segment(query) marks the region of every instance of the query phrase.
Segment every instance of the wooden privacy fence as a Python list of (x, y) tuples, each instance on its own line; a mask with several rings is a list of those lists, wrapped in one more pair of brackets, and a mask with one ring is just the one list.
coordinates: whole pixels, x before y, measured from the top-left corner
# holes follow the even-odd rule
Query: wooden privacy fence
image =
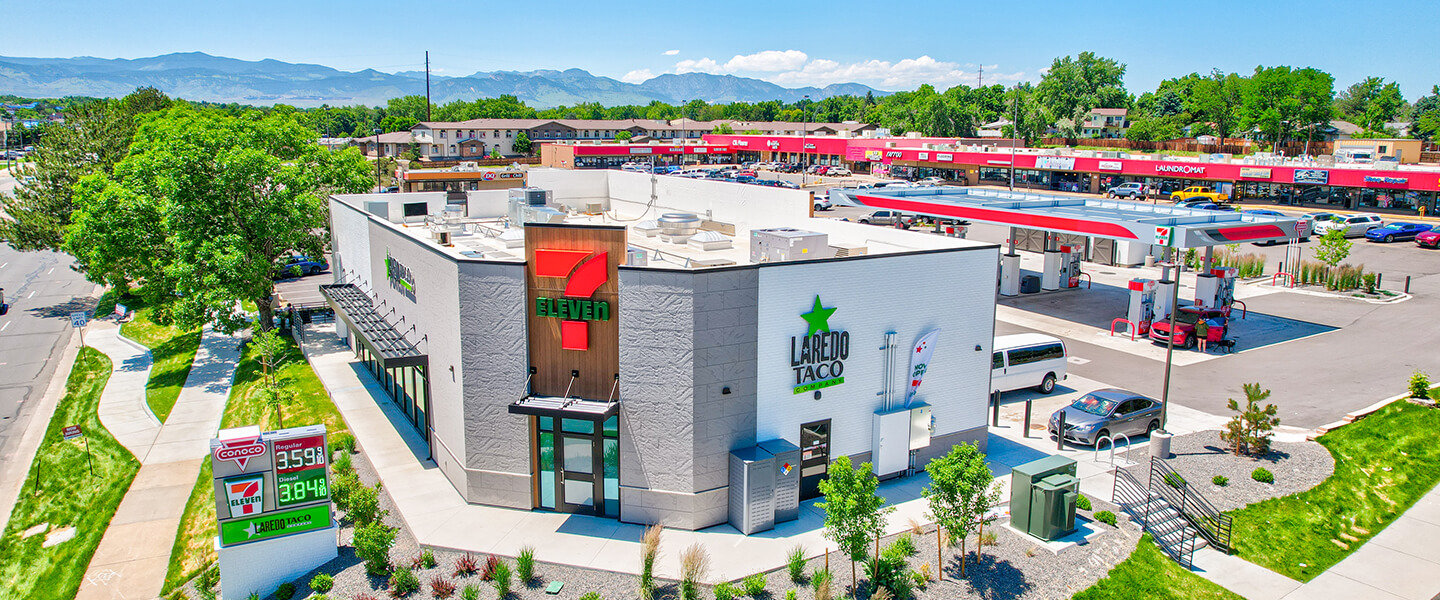
[[(1227, 138), (1225, 144), (1201, 144), (1196, 142), (1194, 138), (1186, 138), (1164, 141), (1141, 141), (1122, 139), (1082, 138), (1052, 138), (1043, 138), (1042, 143), (1046, 145), (1098, 147), (1113, 149), (1117, 151), (1161, 151), (1208, 153), (1223, 153), (1239, 155), (1260, 151), (1272, 151), (1272, 144), (1265, 142), (1253, 142), (1248, 140)], [(1306, 144), (1303, 140), (1287, 142), (1279, 145), (1279, 150), (1289, 157), (1306, 153)], [(1334, 144), (1330, 142), (1312, 141), (1309, 145), (1309, 154), (1315, 156), (1332, 153)]]

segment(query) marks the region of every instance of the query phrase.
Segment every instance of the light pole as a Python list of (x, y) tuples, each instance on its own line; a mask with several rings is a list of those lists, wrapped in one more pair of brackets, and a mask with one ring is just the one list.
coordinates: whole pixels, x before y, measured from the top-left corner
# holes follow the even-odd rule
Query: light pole
[(1015, 141), (1016, 137), (1019, 133), (1019, 115), (1018, 108), (1020, 89), (1018, 83), (1014, 89), (1014, 104), (1012, 124), (1012, 135), (1010, 140), (1011, 152), (1011, 159), (1009, 169), (1010, 175), (1009, 190), (1013, 192), (1015, 180)]
[(375, 157), (376, 169), (376, 190), (378, 194), (382, 191), (381, 178), (381, 157), (383, 153), (383, 148), (380, 142), (381, 129), (376, 128), (372, 130), (375, 136), (376, 159)]
[(801, 181), (800, 185), (802, 189), (805, 185), (806, 175), (809, 167), (808, 160), (808, 152), (806, 147), (808, 135), (808, 105), (809, 95), (803, 96), (802, 113), (802, 117), (804, 121), (802, 128), (802, 160)]

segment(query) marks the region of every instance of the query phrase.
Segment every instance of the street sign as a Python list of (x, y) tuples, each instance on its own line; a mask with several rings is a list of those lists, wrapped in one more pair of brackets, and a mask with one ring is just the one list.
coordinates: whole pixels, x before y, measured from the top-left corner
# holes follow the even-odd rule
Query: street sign
[(86, 326), (88, 322), (88, 316), (86, 312), (71, 312), (70, 316), (72, 328), (82, 328)]
[(83, 435), (83, 431), (79, 425), (71, 425), (63, 428), (62, 432), (64, 441), (66, 441), (80, 437)]

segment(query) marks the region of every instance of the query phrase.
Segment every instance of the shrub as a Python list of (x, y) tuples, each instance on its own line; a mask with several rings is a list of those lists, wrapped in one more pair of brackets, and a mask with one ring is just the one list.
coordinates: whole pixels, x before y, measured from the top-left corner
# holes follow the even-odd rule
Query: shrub
[(927, 581), (932, 578), (932, 571), (930, 563), (926, 562), (921, 564), (921, 565), (916, 572), (921, 576), (923, 580)]
[(215, 588), (219, 580), (219, 574), (218, 565), (214, 565), (202, 570), (195, 582), (194, 586), (200, 600), (216, 600), (217, 592)]
[(423, 568), (427, 569), (434, 568), (438, 564), (433, 552), (429, 549), (424, 549), (420, 556), (420, 562)]
[(1112, 526), (1116, 526), (1116, 518), (1115, 514), (1109, 511), (1100, 511), (1094, 515), (1096, 520)]
[[(812, 583), (814, 591), (814, 600), (833, 600), (833, 594), (831, 588), (831, 578), (828, 570), (820, 570), (812, 579)], [(824, 576), (820, 576), (823, 572)]]
[(741, 595), (739, 590), (735, 585), (730, 582), (721, 582), (714, 587), (712, 591), (716, 600), (732, 600)]
[(437, 576), (430, 581), (431, 594), (433, 598), (440, 599), (450, 598), (454, 593), (456, 589), (456, 585), (452, 581), (441, 576)]
[(798, 583), (803, 582), (805, 578), (806, 561), (805, 554), (805, 548), (801, 545), (796, 545), (790, 552), (787, 557), (787, 572), (793, 583)]
[(1173, 488), (1179, 489), (1187, 483), (1185, 479), (1177, 473), (1169, 473), (1164, 478), (1165, 483)]
[(598, 593), (593, 591), (589, 591), (582, 595), (578, 600), (603, 600), (603, 597)]
[(642, 560), (642, 566), (640, 576), (640, 596), (642, 600), (651, 600), (653, 596), (654, 582), (654, 563), (659, 552), (662, 529), (660, 525), (656, 524), (646, 528), (641, 540)]
[(753, 598), (757, 598), (765, 594), (767, 583), (765, 574), (757, 573), (747, 577), (742, 580), (742, 585), (745, 595)]
[(882, 550), (878, 559), (871, 557), (864, 560), (864, 572), (872, 576), (871, 587), (877, 592), (883, 588), (898, 598), (907, 598), (912, 594), (913, 580), (907, 571), (907, 559), (910, 555), (906, 553), (906, 549), (899, 541), (907, 536), (902, 536)]
[(478, 562), (474, 556), (468, 552), (456, 559), (453, 574), (457, 577), (469, 576), (475, 574), (478, 569)]
[(309, 586), (312, 590), (323, 593), (329, 591), (333, 586), (333, 577), (325, 573), (321, 573), (314, 576), (310, 581)]
[(516, 572), (518, 579), (522, 582), (528, 582), (534, 579), (534, 565), (535, 547), (526, 545), (522, 546), (516, 559)]
[(680, 593), (681, 600), (699, 600), (699, 586), (707, 576), (710, 565), (710, 560), (708, 553), (700, 543), (696, 542), (681, 553), (681, 570)]
[(1092, 504), (1090, 499), (1082, 494), (1077, 496), (1076, 503), (1076, 507), (1082, 510), (1088, 511), (1092, 509)]
[(343, 432), (332, 435), (329, 439), (329, 451), (333, 454), (337, 450), (344, 449), (348, 455), (355, 453), (356, 439), (352, 434), (347, 432)]
[(273, 593), (273, 597), (277, 600), (289, 600), (294, 596), (295, 590), (294, 583), (286, 582), (279, 585)]
[(1223, 487), (1228, 485), (1228, 478), (1221, 475), (1217, 475), (1212, 478), (1212, 482), (1214, 485)]
[(461, 590), (461, 598), (464, 600), (479, 600), (480, 595), (480, 591), (479, 587), (473, 584), (468, 584)]
[(921, 589), (925, 588), (928, 582), (928, 576), (918, 570), (910, 572), (913, 587)]
[(380, 523), (374, 522), (360, 527), (355, 530), (353, 543), (357, 557), (365, 561), (367, 574), (374, 576), (384, 576), (389, 569), (389, 552), (394, 542), (396, 531)]
[(501, 563), (500, 559), (496, 556), (492, 554), (488, 555), (480, 571), (481, 579), (485, 581), (489, 581), (493, 579), (495, 571)]
[(349, 501), (354, 491), (362, 485), (357, 475), (352, 472), (344, 473), (337, 472), (331, 481), (330, 496), (336, 507), (348, 515), (351, 511)]
[(996, 535), (992, 530), (980, 534), (979, 539), (979, 546), (994, 546), (998, 544), (998, 541)]
[(1277, 415), (1278, 410), (1274, 404), (1268, 404), (1262, 409), (1259, 404), (1272, 394), (1269, 390), (1261, 390), (1258, 383), (1251, 384), (1247, 383), (1243, 387), (1246, 397), (1246, 404), (1243, 410), (1233, 398), (1228, 401), (1228, 408), (1236, 413), (1220, 433), (1221, 440), (1229, 445), (1234, 454), (1264, 455), (1268, 453), (1273, 429), (1281, 423)]
[(512, 573), (509, 565), (502, 560), (498, 562), (492, 574), (492, 579), (499, 598), (503, 599), (509, 596), (513, 579)]
[(902, 554), (907, 558), (912, 557), (919, 553), (911, 536), (907, 534), (902, 534), (891, 543), (890, 547), (895, 549), (897, 553)]
[(787, 589), (784, 598), (787, 600), (798, 600), (798, 595), (796, 589)]
[(1411, 398), (1427, 399), (1429, 396), (1430, 381), (1425, 373), (1417, 370), (1412, 375), (1409, 381), (1409, 386)]
[(414, 593), (419, 589), (420, 583), (413, 571), (407, 568), (398, 568), (391, 576), (389, 580), (389, 589), (391, 596), (399, 598)]
[(1373, 273), (1365, 273), (1362, 277), (1362, 284), (1367, 294), (1375, 294), (1377, 283), (1377, 276)]
[(1270, 484), (1274, 483), (1274, 475), (1268, 470), (1263, 467), (1259, 467), (1254, 470), (1251, 475), (1252, 479), (1258, 482)]
[(382, 487), (382, 483), (378, 482), (372, 487), (361, 484), (357, 486), (350, 492), (346, 502), (347, 506), (346, 515), (357, 527), (380, 521), (388, 512), (380, 508), (379, 493)]

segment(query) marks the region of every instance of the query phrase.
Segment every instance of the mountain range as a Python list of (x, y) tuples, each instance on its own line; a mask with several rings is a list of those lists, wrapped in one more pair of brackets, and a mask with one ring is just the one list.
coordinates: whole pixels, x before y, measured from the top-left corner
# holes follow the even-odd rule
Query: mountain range
[[(60, 97), (69, 96), (120, 97), (139, 87), (153, 86), (174, 97), (196, 101), (229, 102), (258, 105), (287, 104), (304, 107), (323, 105), (384, 105), (389, 98), (426, 92), (424, 72), (385, 73), (370, 69), (351, 73), (320, 65), (289, 63), (271, 59), (248, 61), (188, 51), (138, 59), (0, 57), (0, 93), (28, 97)], [(824, 87), (787, 88), (758, 79), (700, 73), (664, 74), (635, 85), (578, 69), (556, 70), (479, 72), (463, 77), (431, 76), (431, 97), (435, 103), (512, 95), (533, 107), (542, 108), (596, 101), (604, 105), (645, 104), (657, 100), (675, 105), (696, 98), (712, 103), (775, 101), (793, 102), (807, 95), (814, 99), (840, 95), (888, 94), (857, 83), (832, 84)]]

